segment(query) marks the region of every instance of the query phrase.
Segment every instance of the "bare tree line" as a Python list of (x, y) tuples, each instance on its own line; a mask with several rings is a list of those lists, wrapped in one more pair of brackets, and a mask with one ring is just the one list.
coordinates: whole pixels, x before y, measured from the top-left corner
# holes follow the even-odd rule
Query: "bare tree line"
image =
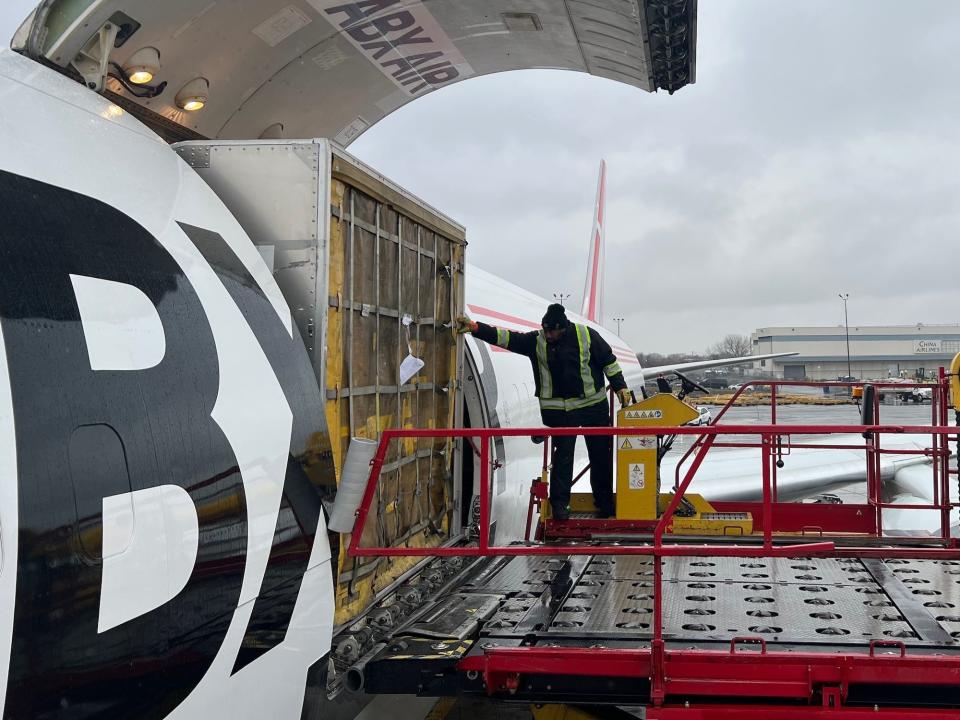
[(728, 334), (719, 341), (711, 345), (701, 352), (676, 353), (664, 354), (652, 352), (648, 353), (638, 353), (638, 358), (643, 366), (653, 366), (707, 359), (717, 359), (731, 357), (747, 356), (752, 354), (752, 344), (749, 336), (744, 335)]

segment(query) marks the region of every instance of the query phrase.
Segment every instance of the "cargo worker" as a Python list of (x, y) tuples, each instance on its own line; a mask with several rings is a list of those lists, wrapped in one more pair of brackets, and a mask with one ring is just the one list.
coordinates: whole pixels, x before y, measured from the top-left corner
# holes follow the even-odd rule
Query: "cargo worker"
[[(471, 332), (476, 338), (530, 358), (543, 422), (547, 427), (586, 427), (609, 426), (611, 422), (605, 387), (604, 376), (618, 395), (622, 406), (628, 405), (630, 395), (620, 367), (609, 345), (595, 329), (568, 321), (563, 305), (551, 304), (542, 319), (542, 328), (536, 331), (518, 332), (487, 325), (463, 316), (457, 320), (458, 332)], [(614, 516), (614, 501), (612, 489), (612, 436), (589, 436), (585, 437), (590, 464), (590, 478), (594, 501), (600, 518)], [(576, 436), (553, 437), (550, 500), (553, 518), (560, 520), (568, 519)]]

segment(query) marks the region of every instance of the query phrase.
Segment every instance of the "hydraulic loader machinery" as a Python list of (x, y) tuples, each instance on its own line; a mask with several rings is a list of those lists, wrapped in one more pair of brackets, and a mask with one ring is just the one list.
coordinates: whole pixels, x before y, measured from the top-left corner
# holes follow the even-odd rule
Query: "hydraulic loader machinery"
[[(654, 520), (658, 519), (659, 467), (661, 440), (660, 436), (623, 434), (616, 437), (616, 514), (618, 519), (643, 520)], [(698, 417), (697, 411), (670, 393), (657, 393), (649, 398), (620, 410), (617, 417), (617, 426), (622, 429), (661, 426), (679, 426), (687, 424)]]
[[(616, 426), (624, 431), (616, 437), (616, 516), (618, 520), (656, 521), (672, 499), (672, 493), (660, 493), (660, 461), (672, 443), (672, 437), (628, 433), (630, 429), (640, 430), (645, 427), (682, 426), (699, 417), (696, 410), (671, 393), (661, 392), (618, 411)], [(748, 513), (719, 513), (701, 496), (687, 493), (673, 518), (672, 529), (673, 534), (719, 535), (749, 535), (753, 528), (752, 516)]]

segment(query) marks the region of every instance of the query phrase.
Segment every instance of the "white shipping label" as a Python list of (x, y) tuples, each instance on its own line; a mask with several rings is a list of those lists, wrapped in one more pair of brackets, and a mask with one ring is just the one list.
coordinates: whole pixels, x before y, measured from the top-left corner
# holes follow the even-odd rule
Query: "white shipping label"
[(409, 353), (402, 362), (399, 369), (399, 379), (400, 385), (404, 385), (424, 367), (425, 362)]
[(293, 5), (283, 8), (251, 31), (271, 47), (275, 46), (294, 33), (311, 22), (311, 18)]
[(645, 489), (645, 465), (640, 463), (633, 463), (629, 465), (629, 489), (634, 490), (641, 490)]

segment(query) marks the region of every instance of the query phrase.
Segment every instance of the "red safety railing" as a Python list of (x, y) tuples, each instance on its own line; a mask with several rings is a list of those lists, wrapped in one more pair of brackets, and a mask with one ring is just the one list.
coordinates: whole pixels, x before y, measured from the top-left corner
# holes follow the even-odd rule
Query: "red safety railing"
[[(882, 509), (940, 510), (940, 538), (949, 538), (950, 510), (960, 504), (950, 501), (949, 476), (957, 474), (957, 469), (949, 467), (949, 450), (947, 436), (932, 434), (930, 449), (882, 449), (878, 435), (870, 435), (863, 444), (813, 443), (788, 443), (786, 454), (795, 449), (840, 449), (865, 450), (867, 462), (865, 471), (868, 501), (873, 510), (873, 519), (878, 535), (882, 535)], [(770, 425), (777, 425), (778, 391), (785, 387), (840, 388), (851, 391), (855, 388), (871, 385), (877, 390), (873, 397), (872, 417), (879, 423), (882, 407), (881, 396), (884, 390), (892, 392), (922, 389), (931, 389), (931, 426), (948, 426), (949, 380), (942, 366), (935, 383), (907, 382), (885, 382), (756, 380), (743, 383), (725, 403), (710, 424), (717, 424), (742, 395), (755, 389), (770, 388)], [(880, 472), (880, 455), (924, 455), (932, 458), (932, 502), (928, 504), (903, 505), (883, 502)], [(703, 442), (704, 438), (700, 436), (687, 450), (676, 465), (674, 488), (679, 485), (681, 471), (684, 465)], [(778, 462), (771, 465), (771, 501), (778, 503)], [(717, 442), (713, 447), (758, 447), (754, 444), (740, 442)], [(775, 444), (778, 461), (784, 454), (782, 437), (776, 437)]]
[[(850, 682), (906, 682), (912, 678), (941, 685), (960, 682), (960, 656), (904, 657), (905, 645), (899, 641), (874, 641), (848, 654), (768, 651), (762, 638), (733, 638), (729, 652), (699, 649), (667, 649), (664, 638), (663, 558), (677, 556), (718, 557), (855, 557), (960, 559), (960, 552), (949, 532), (950, 509), (958, 504), (949, 499), (949, 441), (959, 430), (947, 425), (946, 382), (942, 374), (934, 395), (934, 425), (778, 425), (714, 425), (694, 427), (630, 427), (630, 435), (693, 436), (697, 438), (687, 454), (689, 466), (679, 479), (670, 503), (653, 528), (652, 537), (641, 544), (555, 543), (491, 545), (491, 441), (498, 437), (616, 436), (622, 428), (542, 428), (390, 429), (383, 431), (347, 551), (353, 556), (553, 556), (652, 555), (654, 572), (652, 636), (649, 647), (634, 650), (525, 647), (495, 649), (460, 661), (460, 670), (485, 676), (488, 692), (511, 691), (522, 672), (549, 673), (555, 664), (558, 674), (570, 673), (572, 654), (577, 674), (615, 674), (621, 666), (626, 676), (649, 679), (653, 717), (686, 717), (684, 708), (661, 708), (668, 694), (747, 695), (802, 699), (811, 696), (815, 677), (822, 677), (825, 707), (840, 707)], [(774, 543), (775, 473), (777, 453), (787, 441), (790, 447), (855, 448), (865, 452), (868, 499), (878, 515), (883, 507), (911, 507), (882, 502), (878, 463), (884, 435), (931, 436), (931, 447), (916, 452), (932, 457), (936, 487), (934, 502), (915, 507), (941, 511), (941, 534), (936, 544), (920, 547), (884, 538), (884, 544), (855, 544), (848, 535), (840, 545), (822, 531), (816, 542), (779, 536)], [(389, 444), (408, 438), (468, 438), (479, 456), (479, 535), (476, 545), (445, 547), (362, 546), (362, 539)], [(715, 543), (690, 544), (668, 537), (673, 518), (710, 449), (718, 446), (760, 447), (760, 535), (738, 538), (737, 544)], [(870, 439), (859, 445), (792, 443), (795, 436), (865, 433)], [(756, 443), (725, 442), (729, 436), (759, 436)], [(765, 717), (764, 711), (736, 706), (741, 716)], [(882, 539), (882, 526), (878, 517), (871, 538)], [(816, 506), (797, 504), (796, 513), (813, 512)], [(759, 645), (759, 652), (738, 650), (744, 643)], [(732, 706), (716, 707), (715, 717), (725, 716)], [(773, 381), (765, 384), (777, 387), (801, 383)], [(844, 708), (844, 717), (855, 717), (859, 711)], [(809, 707), (795, 717), (815, 717)], [(890, 656), (883, 648), (899, 650), (899, 656)], [(544, 465), (548, 460), (548, 442), (544, 442)], [(928, 717), (944, 717), (939, 711), (931, 711)], [(845, 387), (858, 383), (825, 383)], [(528, 510), (528, 531), (533, 514)]]
[[(661, 558), (671, 556), (758, 557), (804, 557), (818, 555), (876, 556), (878, 552), (888, 557), (939, 557), (960, 558), (960, 552), (950, 548), (912, 548), (838, 547), (830, 540), (773, 545), (772, 459), (777, 438), (795, 435), (823, 435), (833, 433), (869, 433), (878, 438), (886, 434), (905, 434), (949, 437), (957, 434), (957, 428), (946, 426), (836, 425), (780, 425), (748, 426), (728, 426), (630, 428), (630, 435), (696, 435), (704, 438), (671, 501), (654, 528), (652, 544), (636, 545), (577, 544), (491, 545), (489, 541), (491, 523), (490, 512), (491, 481), (490, 442), (495, 437), (571, 436), (588, 435), (614, 436), (623, 430), (615, 427), (595, 428), (480, 428), (458, 429), (389, 429), (384, 431), (372, 464), (371, 475), (359, 508), (349, 547), (351, 556), (425, 556), (602, 555), (649, 555), (655, 558), (654, 641), (662, 640), (661, 583)], [(393, 441), (411, 438), (474, 438), (479, 443), (480, 465), (479, 491), (480, 501), (479, 535), (477, 544), (447, 547), (410, 547), (360, 546), (388, 445)], [(719, 438), (728, 435), (759, 435), (761, 451), (762, 534), (755, 545), (665, 544), (664, 537), (676, 511), (710, 449)]]

